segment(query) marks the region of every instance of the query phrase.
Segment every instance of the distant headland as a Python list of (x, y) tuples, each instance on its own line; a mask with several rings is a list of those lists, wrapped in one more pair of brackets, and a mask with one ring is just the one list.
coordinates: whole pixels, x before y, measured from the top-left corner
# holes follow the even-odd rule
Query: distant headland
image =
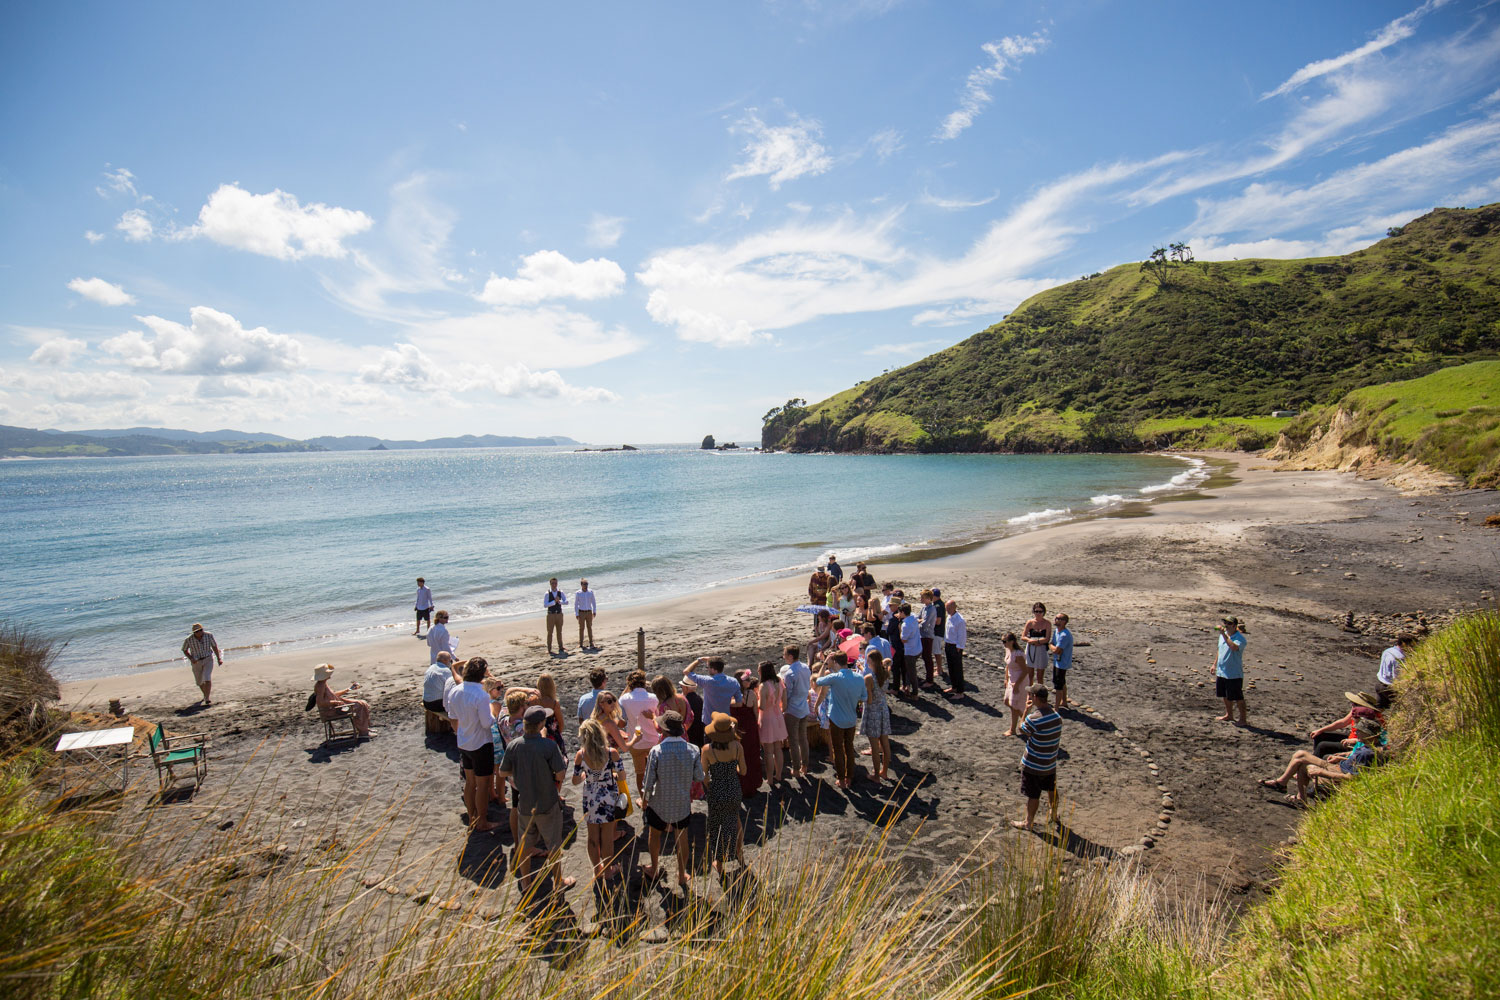
[(366, 436), (322, 436), (301, 441), (269, 433), (226, 430), (199, 432), (177, 429), (141, 427), (70, 432), (49, 429), (43, 430), (0, 425), (0, 458), (111, 457), (187, 454), (235, 454), (385, 450), (401, 450), (579, 445), (574, 439), (563, 436), (527, 437), (493, 435), (469, 435), (421, 440), (395, 440)]

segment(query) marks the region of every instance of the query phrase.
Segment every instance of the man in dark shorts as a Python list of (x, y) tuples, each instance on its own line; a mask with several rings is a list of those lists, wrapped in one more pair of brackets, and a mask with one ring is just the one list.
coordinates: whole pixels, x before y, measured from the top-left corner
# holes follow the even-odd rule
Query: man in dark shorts
[[(1216, 695), (1224, 702), (1224, 715), (1218, 717), (1218, 721), (1228, 721), (1240, 727), (1246, 726), (1246, 709), (1243, 692), (1243, 654), (1247, 641), (1237, 617), (1225, 616), (1218, 630), (1218, 652), (1215, 669)], [(1234, 718), (1237, 707), (1238, 719)]]
[(1073, 660), (1074, 638), (1068, 626), (1070, 618), (1064, 613), (1058, 613), (1053, 620), (1053, 632), (1049, 644), (1053, 670), (1053, 683), (1056, 694), (1056, 707), (1060, 710), (1068, 708), (1067, 679)]
[[(555, 898), (577, 883), (574, 878), (561, 878), (560, 864), (564, 826), (560, 791), (565, 775), (566, 765), (557, 744), (542, 732), (550, 711), (540, 706), (531, 706), (523, 715), (523, 735), (507, 745), (500, 769), (501, 778), (514, 783), (520, 817), (520, 835), (516, 848), (515, 866), (523, 893), (530, 892), (538, 877), (551, 879)], [(533, 870), (532, 859), (539, 850), (544, 850), (547, 859), (538, 872)]]
[(684, 886), (688, 884), (688, 829), (691, 813), (691, 788), (693, 783), (705, 780), (700, 753), (683, 738), (684, 720), (678, 712), (668, 710), (657, 719), (665, 737), (649, 751), (642, 790), (645, 818), (649, 831), (650, 864), (644, 873), (650, 881), (659, 875), (659, 859), (664, 838), (669, 833), (675, 834), (678, 881)]
[(431, 615), (435, 606), (431, 590), (426, 586), (424, 578), (418, 576), (415, 603), (416, 626), (413, 635), (421, 638), (421, 626), (424, 619), (431, 628)]
[(1057, 823), (1056, 767), (1060, 745), (1061, 716), (1050, 706), (1048, 691), (1044, 684), (1033, 684), (1029, 690), (1033, 703), (1033, 710), (1021, 727), (1020, 734), (1027, 740), (1022, 761), (1021, 791), (1027, 801), (1024, 821), (1012, 821), (1011, 825), (1017, 829), (1032, 830), (1041, 794), (1045, 792), (1049, 796), (1050, 822)]
[(495, 763), (491, 729), (490, 695), (483, 684), (487, 671), (487, 661), (480, 656), (452, 665), (452, 676), (445, 688), (443, 702), (446, 713), (453, 721), (464, 774), (464, 797), (468, 821), (473, 832), (486, 832), (499, 828), (488, 821), (487, 814), (493, 786)]

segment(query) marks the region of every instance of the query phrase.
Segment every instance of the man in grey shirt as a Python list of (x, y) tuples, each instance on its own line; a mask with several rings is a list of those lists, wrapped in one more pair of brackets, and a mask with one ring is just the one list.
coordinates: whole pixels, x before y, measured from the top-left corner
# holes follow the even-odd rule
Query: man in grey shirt
[(783, 657), (786, 664), (779, 670), (784, 690), (784, 717), (787, 733), (790, 772), (793, 777), (807, 777), (809, 763), (809, 746), (807, 732), (810, 711), (809, 700), (812, 679), (809, 667), (800, 660), (800, 645), (789, 644), (784, 647)]
[(574, 878), (561, 878), (560, 862), (563, 839), (563, 820), (560, 790), (565, 776), (566, 764), (556, 743), (542, 732), (549, 711), (539, 705), (527, 709), (523, 717), (523, 736), (508, 743), (499, 772), (501, 778), (513, 782), (516, 789), (521, 829), (514, 865), (519, 873), (522, 893), (529, 892), (539, 873), (532, 870), (532, 854), (539, 841), (548, 858), (540, 870), (540, 877), (551, 876), (554, 896), (559, 896), (577, 882)]
[(665, 833), (672, 832), (676, 834), (676, 857), (678, 880), (685, 887), (688, 883), (688, 827), (691, 811), (691, 785), (705, 779), (699, 751), (683, 738), (684, 722), (682, 715), (674, 711), (667, 711), (657, 721), (665, 737), (649, 751), (642, 788), (646, 822), (650, 830), (649, 839), (650, 865), (644, 874), (651, 881), (659, 875), (659, 858)]

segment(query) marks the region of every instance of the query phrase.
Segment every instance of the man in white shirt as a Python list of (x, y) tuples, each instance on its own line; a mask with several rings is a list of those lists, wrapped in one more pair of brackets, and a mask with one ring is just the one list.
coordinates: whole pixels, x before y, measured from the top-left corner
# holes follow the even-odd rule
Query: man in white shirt
[(563, 610), (568, 602), (565, 594), (559, 590), (557, 578), (550, 578), (548, 591), (544, 596), (544, 607), (546, 614), (546, 639), (549, 655), (553, 655), (552, 643), (555, 631), (558, 649), (557, 655), (566, 655), (563, 638)]
[(791, 777), (806, 777), (809, 763), (809, 746), (807, 732), (810, 711), (809, 698), (812, 680), (809, 667), (800, 660), (800, 645), (788, 643), (783, 650), (784, 665), (778, 673), (783, 683), (784, 715), (788, 737), (789, 754), (788, 759)]
[(483, 685), (488, 663), (480, 656), (453, 665), (443, 698), (446, 713), (453, 720), (465, 778), (464, 798), (470, 828), (477, 833), (496, 829), (499, 825), (488, 822), (487, 813), (492, 791), (495, 762), (491, 728), (490, 694)]
[(958, 610), (956, 601), (950, 600), (946, 603), (947, 619), (944, 640), (945, 658), (950, 685), (943, 693), (954, 698), (962, 698), (964, 689), (963, 658), (966, 645), (966, 622)]
[(418, 577), (415, 603), (416, 627), (413, 634), (421, 638), (421, 625), (425, 619), (431, 628), (431, 615), (434, 604), (432, 592), (425, 584), (424, 578)]
[[(596, 649), (592, 628), (597, 608), (596, 593), (589, 590), (589, 580), (581, 579), (579, 591), (574, 595), (574, 607), (578, 628), (578, 644), (581, 649)], [(584, 638), (585, 628), (587, 628), (588, 640), (586, 645)]]
[(1410, 633), (1403, 632), (1396, 637), (1396, 644), (1386, 649), (1382, 653), (1378, 670), (1376, 691), (1379, 709), (1383, 710), (1389, 707), (1394, 698), (1393, 686), (1404, 664), (1405, 655), (1416, 641), (1416, 637)]
[(435, 622), (429, 630), (426, 639), (430, 652), (430, 662), (435, 663), (440, 652), (446, 652), (456, 657), (456, 653), (459, 643), (457, 637), (451, 636), (447, 626), (449, 618), (448, 612), (439, 610), (435, 614)]

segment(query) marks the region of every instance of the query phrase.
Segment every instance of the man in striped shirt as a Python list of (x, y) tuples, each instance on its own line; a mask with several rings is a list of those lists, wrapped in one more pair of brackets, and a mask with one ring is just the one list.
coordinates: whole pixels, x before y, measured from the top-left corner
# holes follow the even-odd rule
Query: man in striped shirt
[(181, 651), (190, 661), (195, 682), (201, 689), (203, 697), (200, 703), (204, 706), (211, 706), (212, 671), (216, 660), (222, 666), (222, 655), (213, 635), (205, 630), (202, 624), (194, 623), (190, 634), (182, 644)]
[(1042, 792), (1049, 794), (1050, 822), (1057, 824), (1056, 767), (1060, 743), (1061, 717), (1050, 705), (1047, 687), (1040, 683), (1031, 685), (1030, 692), (1033, 703), (1033, 712), (1022, 725), (1020, 732), (1027, 742), (1023, 755), (1021, 790), (1027, 801), (1025, 821), (1012, 821), (1011, 825), (1017, 829), (1031, 830)]

